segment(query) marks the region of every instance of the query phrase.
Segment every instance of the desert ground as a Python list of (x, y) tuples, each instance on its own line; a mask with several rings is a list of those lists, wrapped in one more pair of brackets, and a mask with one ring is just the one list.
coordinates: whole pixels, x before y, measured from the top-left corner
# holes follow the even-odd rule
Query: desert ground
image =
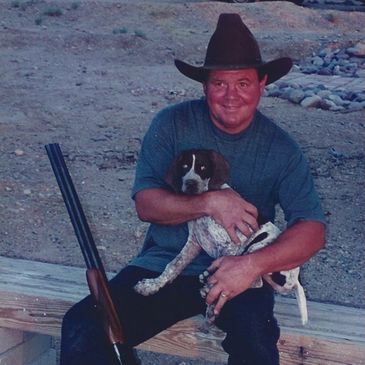
[[(204, 60), (206, 46), (221, 12), (238, 12), (258, 39), (265, 61), (281, 56), (290, 56), (297, 62), (326, 47), (348, 47), (365, 39), (365, 13), (305, 8), (285, 1), (233, 4), (211, 1), (127, 1), (109, 0), (91, 1), (1, 0), (0, 8), (0, 255), (84, 267), (84, 262), (44, 148), (45, 144), (56, 142), (60, 144), (87, 216), (106, 269), (115, 272), (125, 265), (140, 250), (147, 225), (138, 219), (130, 193), (142, 138), (153, 116), (162, 108), (170, 104), (202, 96), (201, 85), (181, 75), (172, 64), (175, 57), (197, 64)], [(303, 267), (302, 278), (308, 299), (365, 308), (364, 248), (365, 111), (344, 113), (301, 107), (283, 99), (264, 97), (259, 108), (295, 137), (309, 160), (328, 223), (326, 247)], [(190, 364), (194, 361), (171, 358), (163, 363)], [(145, 363), (159, 363), (154, 357), (147, 357)]]

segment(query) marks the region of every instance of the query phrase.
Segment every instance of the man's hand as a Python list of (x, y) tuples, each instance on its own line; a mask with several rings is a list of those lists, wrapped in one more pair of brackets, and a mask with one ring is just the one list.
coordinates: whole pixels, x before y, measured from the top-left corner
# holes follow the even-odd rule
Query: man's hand
[(207, 283), (212, 286), (206, 298), (207, 305), (215, 303), (214, 315), (218, 316), (222, 308), (227, 301), (233, 298), (237, 295), (249, 289), (256, 280), (259, 275), (255, 271), (250, 255), (243, 256), (227, 256), (216, 259), (207, 270), (211, 273)]
[(217, 302), (215, 309), (218, 315), (224, 304), (231, 299), (250, 288), (257, 278), (269, 272), (276, 272), (284, 270), (289, 270), (299, 266), (310, 259), (314, 254), (324, 247), (325, 241), (325, 228), (324, 224), (314, 221), (300, 221), (295, 224), (286, 230), (270, 245), (250, 254), (242, 256), (227, 256), (216, 259), (207, 270), (211, 273), (208, 283), (212, 286), (206, 298), (207, 305)]
[(236, 243), (240, 243), (236, 230), (240, 231), (244, 236), (249, 236), (258, 229), (258, 224), (257, 220), (258, 214), (256, 207), (245, 200), (237, 193), (232, 189), (224, 189), (217, 191), (209, 192), (205, 194), (208, 215), (212, 216), (215, 220), (225, 228), (232, 241)]

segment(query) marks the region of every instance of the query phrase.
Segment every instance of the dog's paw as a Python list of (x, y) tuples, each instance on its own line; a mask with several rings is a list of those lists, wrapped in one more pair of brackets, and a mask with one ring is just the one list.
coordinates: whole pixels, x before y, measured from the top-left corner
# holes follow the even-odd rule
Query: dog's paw
[(157, 293), (159, 291), (160, 287), (156, 281), (155, 279), (142, 279), (134, 286), (134, 290), (138, 293), (142, 295), (147, 296)]
[(215, 304), (210, 304), (212, 305), (208, 305), (206, 310), (206, 314), (205, 318), (208, 326), (211, 326), (214, 322), (216, 318), (216, 316), (214, 312), (215, 306)]
[(206, 283), (200, 290), (200, 294), (202, 298), (206, 298), (209, 292), (212, 287), (212, 284)]
[(199, 279), (200, 283), (205, 284), (206, 284), (208, 279), (210, 275), (210, 273), (206, 270), (201, 274), (199, 275)]
[(261, 277), (259, 277), (251, 284), (251, 288), (261, 288), (263, 285), (263, 281)]

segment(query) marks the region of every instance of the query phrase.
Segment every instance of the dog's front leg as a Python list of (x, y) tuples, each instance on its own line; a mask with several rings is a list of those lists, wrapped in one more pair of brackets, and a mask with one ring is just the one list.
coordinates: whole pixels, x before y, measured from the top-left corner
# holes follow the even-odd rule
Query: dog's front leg
[(160, 290), (164, 286), (168, 283), (173, 281), (183, 270), (199, 253), (202, 250), (200, 246), (195, 240), (193, 236), (189, 234), (189, 237), (187, 242), (180, 253), (168, 264), (163, 272), (157, 278), (145, 279), (142, 280), (137, 283), (134, 288), (136, 292), (146, 296), (154, 294)]

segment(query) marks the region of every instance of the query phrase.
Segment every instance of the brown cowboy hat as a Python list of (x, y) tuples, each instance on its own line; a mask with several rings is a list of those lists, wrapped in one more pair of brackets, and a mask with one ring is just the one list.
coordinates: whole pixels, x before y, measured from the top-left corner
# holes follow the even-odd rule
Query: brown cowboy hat
[(179, 71), (186, 76), (199, 82), (204, 82), (207, 78), (209, 70), (229, 70), (253, 68), (257, 69), (261, 74), (267, 74), (268, 78), (266, 84), (272, 83), (288, 73), (292, 66), (292, 60), (287, 57), (277, 59), (266, 63), (262, 60), (258, 44), (253, 35), (244, 23), (238, 14), (221, 14), (218, 20), (217, 27), (210, 40), (208, 46), (204, 65), (200, 67), (190, 65), (180, 60), (175, 59), (175, 64)]

